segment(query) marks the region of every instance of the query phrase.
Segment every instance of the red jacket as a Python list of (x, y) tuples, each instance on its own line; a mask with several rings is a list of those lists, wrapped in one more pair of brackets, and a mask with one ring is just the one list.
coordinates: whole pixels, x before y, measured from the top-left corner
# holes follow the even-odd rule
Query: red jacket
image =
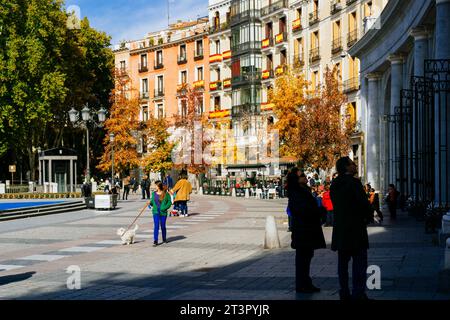
[(333, 205), (330, 196), (330, 191), (327, 191), (323, 193), (322, 198), (322, 204), (324, 208), (328, 211), (333, 211)]

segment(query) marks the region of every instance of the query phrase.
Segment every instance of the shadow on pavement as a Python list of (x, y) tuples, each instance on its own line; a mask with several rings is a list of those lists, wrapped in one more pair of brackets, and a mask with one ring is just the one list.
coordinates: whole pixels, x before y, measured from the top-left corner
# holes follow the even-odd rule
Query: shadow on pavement
[(36, 272), (32, 271), (34, 272), (28, 272), (15, 275), (12, 275), (0, 277), (0, 286), (5, 285), (10, 283), (19, 282), (31, 278)]

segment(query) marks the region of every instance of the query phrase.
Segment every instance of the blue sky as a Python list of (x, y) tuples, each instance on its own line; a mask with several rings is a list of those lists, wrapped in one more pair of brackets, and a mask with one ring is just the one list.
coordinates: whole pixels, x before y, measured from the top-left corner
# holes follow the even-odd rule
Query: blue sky
[[(105, 32), (112, 37), (111, 44), (117, 44), (122, 40), (134, 40), (143, 38), (149, 31), (156, 31), (167, 27), (167, 0), (66, 0), (66, 7), (73, 5), (80, 7), (82, 17), (88, 17), (92, 27)], [(172, 23), (179, 19), (187, 20), (208, 15), (208, 0), (170, 0), (170, 22)]]

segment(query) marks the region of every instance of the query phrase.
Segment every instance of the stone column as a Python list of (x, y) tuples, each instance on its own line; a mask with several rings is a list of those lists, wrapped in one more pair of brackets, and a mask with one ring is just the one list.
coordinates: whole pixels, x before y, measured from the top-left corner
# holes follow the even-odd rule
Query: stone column
[(370, 183), (375, 190), (380, 190), (380, 142), (379, 117), (380, 113), (379, 98), (379, 84), (381, 76), (379, 73), (371, 73), (366, 76), (369, 82), (368, 86), (367, 117), (368, 121), (366, 137), (366, 166), (367, 178), (366, 183)]
[(427, 30), (423, 27), (419, 27), (412, 29), (411, 34), (414, 38), (414, 76), (424, 76), (424, 60), (428, 58), (428, 34)]
[(74, 192), (73, 185), (73, 161), (74, 160), (70, 159), (70, 166), (69, 171), (70, 177), (69, 181), (70, 179), (70, 192)]
[[(438, 151), (435, 162), (436, 175), (435, 178), (435, 201), (444, 205), (450, 201), (450, 188), (448, 188), (448, 182), (444, 179), (448, 179), (450, 162), (450, 149), (447, 147), (450, 142), (450, 111), (448, 106), (450, 105), (450, 95), (442, 91), (439, 95), (437, 93), (434, 100), (436, 101), (435, 108), (435, 145)], [(449, 39), (450, 31), (450, 0), (436, 0), (436, 32), (435, 59), (450, 59), (450, 43)], [(440, 81), (444, 80), (442, 76)]]
[[(393, 54), (388, 58), (391, 63), (391, 102), (390, 111), (391, 115), (395, 115), (395, 108), (400, 106), (401, 102), (401, 90), (403, 86), (403, 66), (404, 60), (403, 55), (399, 54)], [(399, 135), (398, 131), (396, 134), (396, 127), (394, 123), (392, 123), (390, 134), (390, 158), (394, 160), (391, 163), (392, 167), (390, 169), (391, 174), (389, 183), (395, 184), (397, 179), (399, 178), (399, 141), (398, 139)]]
[(39, 160), (39, 185), (42, 185), (42, 162), (39, 158), (38, 162)]
[(449, 39), (450, 31), (450, 0), (436, 0), (436, 44), (435, 59), (450, 59), (450, 43)]

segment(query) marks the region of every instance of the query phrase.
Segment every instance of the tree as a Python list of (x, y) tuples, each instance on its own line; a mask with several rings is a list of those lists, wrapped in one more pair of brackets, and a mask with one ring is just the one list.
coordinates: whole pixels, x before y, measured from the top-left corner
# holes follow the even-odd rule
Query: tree
[(137, 133), (139, 129), (139, 122), (138, 118), (140, 101), (137, 92), (133, 87), (129, 76), (117, 70), (115, 72), (115, 87), (112, 92), (111, 99), (112, 105), (109, 118), (105, 122), (105, 128), (108, 133), (103, 140), (104, 150), (103, 155), (99, 158), (100, 162), (97, 168), (103, 172), (108, 173), (111, 169), (111, 146), (109, 134), (113, 132), (115, 137), (114, 146), (114, 162), (115, 170), (120, 173), (128, 172), (131, 169), (137, 167), (140, 163), (137, 150)]
[(207, 169), (211, 164), (212, 159), (209, 154), (210, 146), (213, 140), (210, 130), (210, 126), (207, 114), (201, 112), (202, 99), (203, 95), (198, 89), (190, 87), (187, 83), (179, 89), (180, 98), (185, 102), (181, 115), (174, 115), (174, 124), (177, 129), (174, 136), (175, 139), (180, 138), (182, 139), (176, 144), (175, 149), (177, 159), (173, 159), (175, 163), (175, 168), (179, 169), (183, 169), (197, 176), (202, 173), (205, 173)]
[(87, 19), (81, 21), (79, 29), (67, 29), (68, 14), (63, 10), (63, 0), (3, 0), (0, 11), (0, 156), (8, 150), (8, 155), (17, 158), (24, 156), (31, 173), (30, 179), (35, 180), (36, 154), (37, 146), (43, 149), (62, 146), (74, 146), (82, 142), (78, 135), (73, 135), (73, 130), (68, 123), (67, 111), (73, 106), (80, 107), (88, 101), (91, 105), (101, 105), (108, 109), (109, 93), (113, 85), (112, 77), (113, 57), (112, 51), (108, 47), (110, 43), (110, 37), (91, 28)]
[[(345, 121), (341, 111), (348, 98), (342, 93), (336, 74), (336, 68), (332, 70), (327, 66), (324, 76), (324, 81), (319, 88), (309, 92), (309, 97), (305, 98), (305, 81), (299, 76), (296, 81), (292, 76), (281, 77), (276, 80), (276, 89), (270, 94), (271, 100), (275, 105), (275, 112), (279, 120), (276, 125), (280, 132), (282, 146), (280, 150), (283, 156), (295, 156), (302, 167), (314, 169), (329, 169), (333, 167), (337, 158), (349, 152), (350, 148), (350, 138), (354, 124)], [(299, 85), (303, 90), (297, 90), (297, 94), (303, 97), (295, 97), (294, 88)], [(280, 89), (280, 85), (288, 87)]]
[(151, 117), (146, 123), (145, 136), (144, 143), (149, 144), (147, 156), (143, 159), (142, 164), (147, 171), (160, 172), (163, 177), (165, 172), (170, 170), (173, 166), (171, 155), (174, 144), (169, 141), (170, 133), (168, 132), (169, 124), (165, 118), (157, 118)]

